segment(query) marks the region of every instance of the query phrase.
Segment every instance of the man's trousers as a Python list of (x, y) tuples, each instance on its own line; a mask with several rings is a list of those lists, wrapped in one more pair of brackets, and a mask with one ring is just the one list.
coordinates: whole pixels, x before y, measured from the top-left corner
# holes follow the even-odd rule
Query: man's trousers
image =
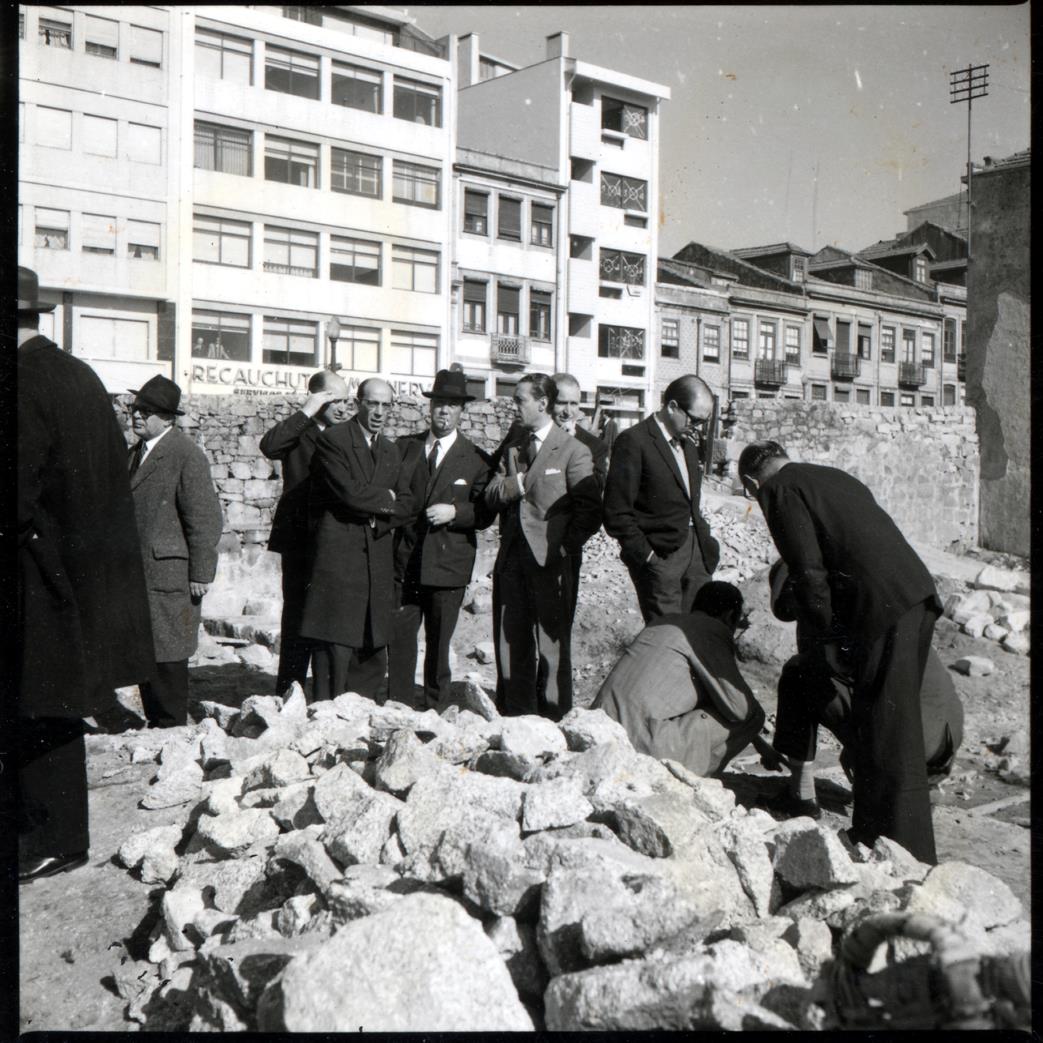
[(385, 679), (387, 664), (387, 647), (360, 649), (334, 643), (323, 642), (315, 644), (312, 654), (312, 667), (313, 685), (312, 702), (332, 699), (348, 691), (368, 697), (379, 703), (384, 702)]
[(628, 566), (645, 624), (657, 616), (690, 612), (697, 592), (711, 579), (704, 566), (701, 550), (693, 528), (689, 528), (687, 536), (678, 549), (665, 557), (654, 556), (650, 561)]
[(281, 555), (281, 578), (283, 599), (280, 630), (280, 649), (276, 691), (281, 696), (295, 680), (305, 687), (314, 642), (299, 635), (308, 581), (309, 547), (302, 546), (284, 550)]
[(167, 662), (157, 662), (155, 674), (151, 680), (139, 685), (145, 715), (150, 726), (164, 728), (187, 724), (188, 680), (188, 659)]

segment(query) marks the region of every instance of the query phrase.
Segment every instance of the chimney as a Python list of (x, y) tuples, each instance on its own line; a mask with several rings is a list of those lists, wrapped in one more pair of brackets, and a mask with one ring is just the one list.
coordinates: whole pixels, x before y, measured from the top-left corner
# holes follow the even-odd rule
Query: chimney
[(547, 36), (547, 51), (546, 55), (548, 59), (559, 57), (565, 58), (569, 57), (569, 33), (562, 31), (560, 32)]
[(457, 88), (462, 89), (480, 81), (480, 70), (479, 63), (480, 55), (478, 34), (472, 33), (459, 38), (457, 48)]

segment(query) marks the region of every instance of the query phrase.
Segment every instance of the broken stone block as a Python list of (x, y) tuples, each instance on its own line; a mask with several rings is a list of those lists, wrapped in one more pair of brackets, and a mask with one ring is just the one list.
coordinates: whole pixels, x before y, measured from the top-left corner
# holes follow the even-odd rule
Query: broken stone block
[(234, 720), (238, 717), (240, 712), (238, 708), (207, 700), (201, 700), (198, 704), (199, 711), (206, 717), (214, 719), (223, 730), (227, 731)]
[(755, 913), (760, 917), (765, 917), (781, 903), (781, 893), (775, 874), (771, 856), (761, 828), (757, 824), (746, 825), (746, 819), (723, 823), (717, 832), (717, 836), (734, 866), (741, 886), (753, 905)]
[(319, 777), (313, 786), (313, 799), (316, 809), (325, 822), (334, 822), (344, 817), (358, 801), (361, 795), (369, 795), (370, 789), (357, 773), (344, 763), (337, 765)]
[(198, 799), (203, 781), (203, 768), (197, 763), (193, 761), (186, 764), (177, 772), (151, 785), (139, 804), (142, 808), (153, 810), (178, 806)]
[(482, 684), (482, 679), (479, 674), (469, 673), (459, 682), (454, 682), (451, 687), (451, 696), (453, 703), (474, 713), (485, 720), (492, 721), (497, 720), (500, 716), (493, 700), (486, 692)]
[(734, 925), (727, 932), (726, 937), (749, 947), (763, 951), (772, 943), (783, 937), (794, 922), (789, 917), (769, 916), (751, 922)]
[(567, 713), (557, 725), (565, 737), (569, 750), (580, 752), (596, 745), (613, 742), (631, 746), (630, 741), (623, 726), (611, 718), (601, 709), (588, 709), (576, 707)]
[(513, 916), (494, 917), (484, 925), (486, 933), (493, 942), (504, 961), (515, 987), (520, 995), (535, 999), (541, 999), (548, 982), (548, 976), (540, 958), (536, 938), (536, 928), (531, 924), (518, 922)]
[(332, 882), (341, 877), (341, 871), (331, 860), (319, 838), (323, 826), (312, 826), (305, 830), (298, 830), (279, 837), (274, 846), (272, 858), (294, 863), (303, 869), (307, 877), (314, 883), (321, 893), (326, 893)]
[[(453, 722), (455, 726), (452, 730), (433, 740), (429, 745), (430, 751), (441, 759), (453, 764), (466, 764), (489, 749), (489, 741), (483, 731), (461, 724), (458, 716)], [(448, 712), (443, 717), (448, 720)], [(457, 709), (454, 705), (451, 709)]]
[(392, 833), (385, 842), (380, 852), (379, 863), (382, 866), (389, 866), (397, 869), (407, 857), (396, 832)]
[(172, 847), (158, 847), (147, 852), (140, 863), (140, 878), (143, 883), (167, 883), (177, 874), (180, 864), (180, 859)]
[[(203, 908), (184, 929), (185, 934), (192, 937), (196, 944), (200, 945), (215, 935), (227, 932), (236, 920), (234, 915), (214, 909)], [(186, 953), (177, 954), (184, 958)]]
[(891, 875), (900, 880), (905, 881), (921, 882), (931, 868), (928, 864), (921, 862), (899, 843), (891, 838), (880, 836), (874, 843), (870, 857), (870, 862), (881, 863), (889, 866)]
[(395, 732), (390, 736), (375, 766), (375, 783), (377, 789), (386, 791), (400, 797), (404, 796), (419, 778), (437, 769), (437, 756), (421, 742), (411, 730), (402, 729)]
[(370, 736), (373, 741), (380, 743), (386, 742), (394, 732), (404, 729), (414, 732), (417, 736), (432, 737), (441, 734), (447, 727), (433, 709), (420, 712), (404, 704), (389, 701), (380, 706), (375, 706), (370, 716)]
[(615, 807), (615, 827), (620, 839), (635, 850), (654, 858), (665, 858), (699, 841), (699, 835), (709, 827), (711, 819), (697, 808), (690, 794), (684, 799), (672, 793), (658, 793), (624, 802)]
[(520, 1000), (501, 957), (478, 923), (450, 898), (428, 894), (408, 895), (385, 910), (346, 924), (315, 952), (295, 958), (271, 986), (272, 998), (259, 1004), (258, 1028), (262, 1031), (331, 1032), (531, 1031), (534, 1026)]
[(912, 887), (906, 907), (906, 911), (931, 913), (958, 924), (964, 923), (971, 928), (991, 929), (1014, 921), (1023, 914), (1021, 903), (1005, 883), (980, 868), (959, 861), (952, 861), (935, 866), (928, 873), (921, 885)]
[(288, 899), (277, 911), (274, 922), (279, 933), (285, 937), (290, 937), (304, 933), (317, 915), (323, 910), (323, 903), (317, 895), (297, 895)]
[(122, 843), (117, 851), (117, 858), (122, 865), (128, 869), (136, 868), (149, 852), (158, 849), (168, 849), (172, 851), (181, 840), (182, 830), (179, 825), (167, 825), (150, 829), (134, 834)]
[(280, 711), (280, 715), (284, 720), (301, 721), (307, 720), (308, 715), (308, 705), (306, 696), (300, 682), (294, 681), (291, 685), (282, 695), (283, 705)]
[(1020, 655), (1030, 655), (1030, 638), (1026, 632), (1009, 633), (1002, 641), (1002, 647), (1009, 652)]
[(272, 753), (246, 775), (244, 783), (244, 791), (262, 788), (280, 788), (310, 776), (310, 767), (303, 756), (285, 747)]
[(251, 695), (243, 701), (238, 718), (228, 727), (228, 734), (237, 737), (255, 737), (278, 722), (283, 700), (277, 696)]
[(775, 849), (773, 857), (773, 864), (776, 874), (790, 886), (803, 891), (813, 888), (825, 890), (856, 882), (858, 877), (853, 864), (835, 833), (809, 819), (793, 819), (784, 825), (792, 828), (777, 830), (774, 836)]
[(999, 642), (1003, 640), (1010, 631), (1005, 627), (994, 622), (984, 628), (983, 635), (986, 639)]
[(251, 644), (238, 649), (237, 656), (239, 662), (248, 667), (270, 674), (277, 673), (278, 662), (267, 647), (259, 644)]
[(824, 922), (802, 917), (790, 923), (781, 937), (796, 950), (800, 966), (806, 978), (810, 981), (816, 978), (825, 962), (833, 957), (833, 943), (832, 932)]
[(540, 760), (521, 754), (505, 752), (493, 749), (489, 749), (476, 755), (468, 764), (469, 769), (482, 774), (524, 781), (529, 777), (530, 773), (540, 765)]
[(197, 823), (196, 835), (202, 844), (217, 857), (234, 857), (242, 853), (257, 841), (271, 840), (280, 834), (279, 826), (266, 809), (248, 809), (214, 816), (201, 816)]
[(311, 825), (320, 824), (323, 820), (314, 803), (313, 796), (313, 783), (304, 781), (283, 787), (278, 791), (278, 800), (271, 806), (270, 813), (282, 829), (303, 829)]
[(763, 950), (757, 951), (730, 939), (724, 939), (709, 946), (707, 950), (713, 961), (712, 980), (716, 988), (721, 988), (736, 992), (773, 983), (807, 984), (797, 954), (792, 946), (781, 940), (768, 943)]
[(233, 944), (252, 939), (269, 939), (278, 937), (279, 933), (275, 925), (275, 919), (278, 913), (278, 909), (260, 910), (249, 916), (241, 917), (235, 920), (231, 927), (222, 939), (211, 938), (201, 946), (201, 951), (208, 951), (220, 944)]
[(490, 664), (495, 662), (495, 647), (492, 641), (484, 641), (474, 645), (470, 654), (472, 658), (483, 664)]
[(505, 753), (519, 755), (537, 760), (567, 750), (565, 737), (557, 726), (550, 720), (532, 715), (514, 717), (503, 717), (498, 723), (499, 739), (499, 749)]
[(987, 676), (993, 672), (994, 668), (993, 662), (987, 658), (975, 656), (967, 656), (959, 659), (952, 664), (952, 668), (959, 673), (969, 676), (981, 677)]
[(467, 898), (483, 909), (499, 916), (524, 916), (538, 903), (539, 891), (544, 879), (543, 874), (527, 866), (524, 861), (525, 850), (515, 830), (501, 827), (470, 843), (467, 847), (463, 872), (463, 891)]
[(381, 852), (391, 833), (396, 815), (404, 806), (403, 802), (387, 793), (378, 791), (360, 792), (354, 803), (338, 818), (327, 823), (322, 835), (322, 841), (330, 855), (343, 866), (349, 866), (359, 863), (376, 863), (380, 860)]
[(1014, 592), (1027, 595), (1031, 593), (1029, 575), (1025, 573), (1001, 569), (987, 564), (978, 574), (973, 582), (973, 586), (979, 589), (985, 589)]
[(342, 923), (383, 911), (406, 895), (424, 889), (424, 885), (414, 881), (401, 879), (394, 870), (386, 866), (359, 865), (347, 867), (342, 877), (332, 883), (325, 899), (336, 923)]
[[(969, 618), (975, 615), (988, 613), (991, 607), (991, 599), (987, 590), (974, 590), (962, 596), (958, 608), (954, 611), (953, 618), (960, 626)], [(956, 618), (956, 612), (961, 613), (961, 618)]]
[(693, 791), (693, 798), (697, 808), (711, 817), (722, 818), (732, 813), (736, 807), (734, 794), (724, 786), (721, 780), (699, 776), (680, 763), (669, 759), (663, 759), (662, 764), (674, 778), (686, 785)]
[(983, 636), (985, 628), (992, 623), (992, 617), (987, 613), (973, 615), (962, 624), (964, 632), (970, 636), (978, 638)]
[(213, 731), (209, 731), (202, 736), (200, 747), (200, 761), (205, 771), (209, 770), (222, 763), (227, 762), (227, 735), (209, 718), (205, 718), (203, 723), (211, 722), (214, 726)]
[(265, 859), (258, 857), (245, 857), (220, 862), (200, 861), (182, 865), (179, 883), (193, 886), (200, 890), (206, 903), (223, 912), (246, 916), (256, 913), (270, 897), (266, 886)]
[(583, 794), (581, 780), (574, 777), (564, 777), (528, 786), (524, 792), (522, 811), (522, 829), (527, 832), (572, 825), (583, 821), (593, 812), (593, 807)]
[(242, 793), (244, 777), (240, 775), (209, 781), (204, 784), (202, 792), (204, 799), (202, 805), (203, 812), (210, 815), (217, 815), (239, 811), (239, 798)]
[(1031, 614), (1029, 610), (1021, 611), (1010, 611), (1001, 616), (999, 620), (1000, 625), (1005, 628), (1010, 632), (1019, 633), (1029, 628)]
[(181, 951), (193, 948), (195, 943), (185, 934), (184, 929), (204, 908), (202, 891), (190, 883), (180, 882), (174, 887), (167, 890), (162, 897), (160, 910), (163, 936), (171, 950)]

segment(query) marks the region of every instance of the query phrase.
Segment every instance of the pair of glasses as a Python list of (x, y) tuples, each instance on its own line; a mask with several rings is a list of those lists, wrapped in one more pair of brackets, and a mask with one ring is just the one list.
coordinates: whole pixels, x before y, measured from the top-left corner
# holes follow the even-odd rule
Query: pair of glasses
[(131, 415), (137, 414), (146, 419), (156, 414), (155, 411), (147, 408), (133, 407), (131, 410)]
[(741, 616), (736, 625), (736, 630), (741, 631), (745, 631), (750, 625), (750, 617), (748, 611)]

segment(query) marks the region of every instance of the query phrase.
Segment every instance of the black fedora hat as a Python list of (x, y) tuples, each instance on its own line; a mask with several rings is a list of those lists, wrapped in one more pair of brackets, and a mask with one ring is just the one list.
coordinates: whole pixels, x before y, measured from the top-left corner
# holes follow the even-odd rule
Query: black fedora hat
[(141, 404), (148, 407), (158, 413), (164, 413), (178, 415), (184, 415), (184, 411), (179, 408), (181, 389), (176, 383), (161, 375), (155, 375), (139, 390), (131, 389), (131, 393), (135, 395), (134, 406)]
[(476, 396), (470, 395), (467, 391), (467, 382), (465, 372), (459, 371), (442, 369), (437, 372), (432, 390), (422, 392), (423, 396), (429, 398), (436, 397), (450, 399), (466, 403), (474, 400)]
[(52, 312), (56, 306), (54, 303), (47, 303), (39, 300), (39, 284), (37, 274), (27, 267), (19, 266), (18, 271), (17, 298), (17, 312)]

